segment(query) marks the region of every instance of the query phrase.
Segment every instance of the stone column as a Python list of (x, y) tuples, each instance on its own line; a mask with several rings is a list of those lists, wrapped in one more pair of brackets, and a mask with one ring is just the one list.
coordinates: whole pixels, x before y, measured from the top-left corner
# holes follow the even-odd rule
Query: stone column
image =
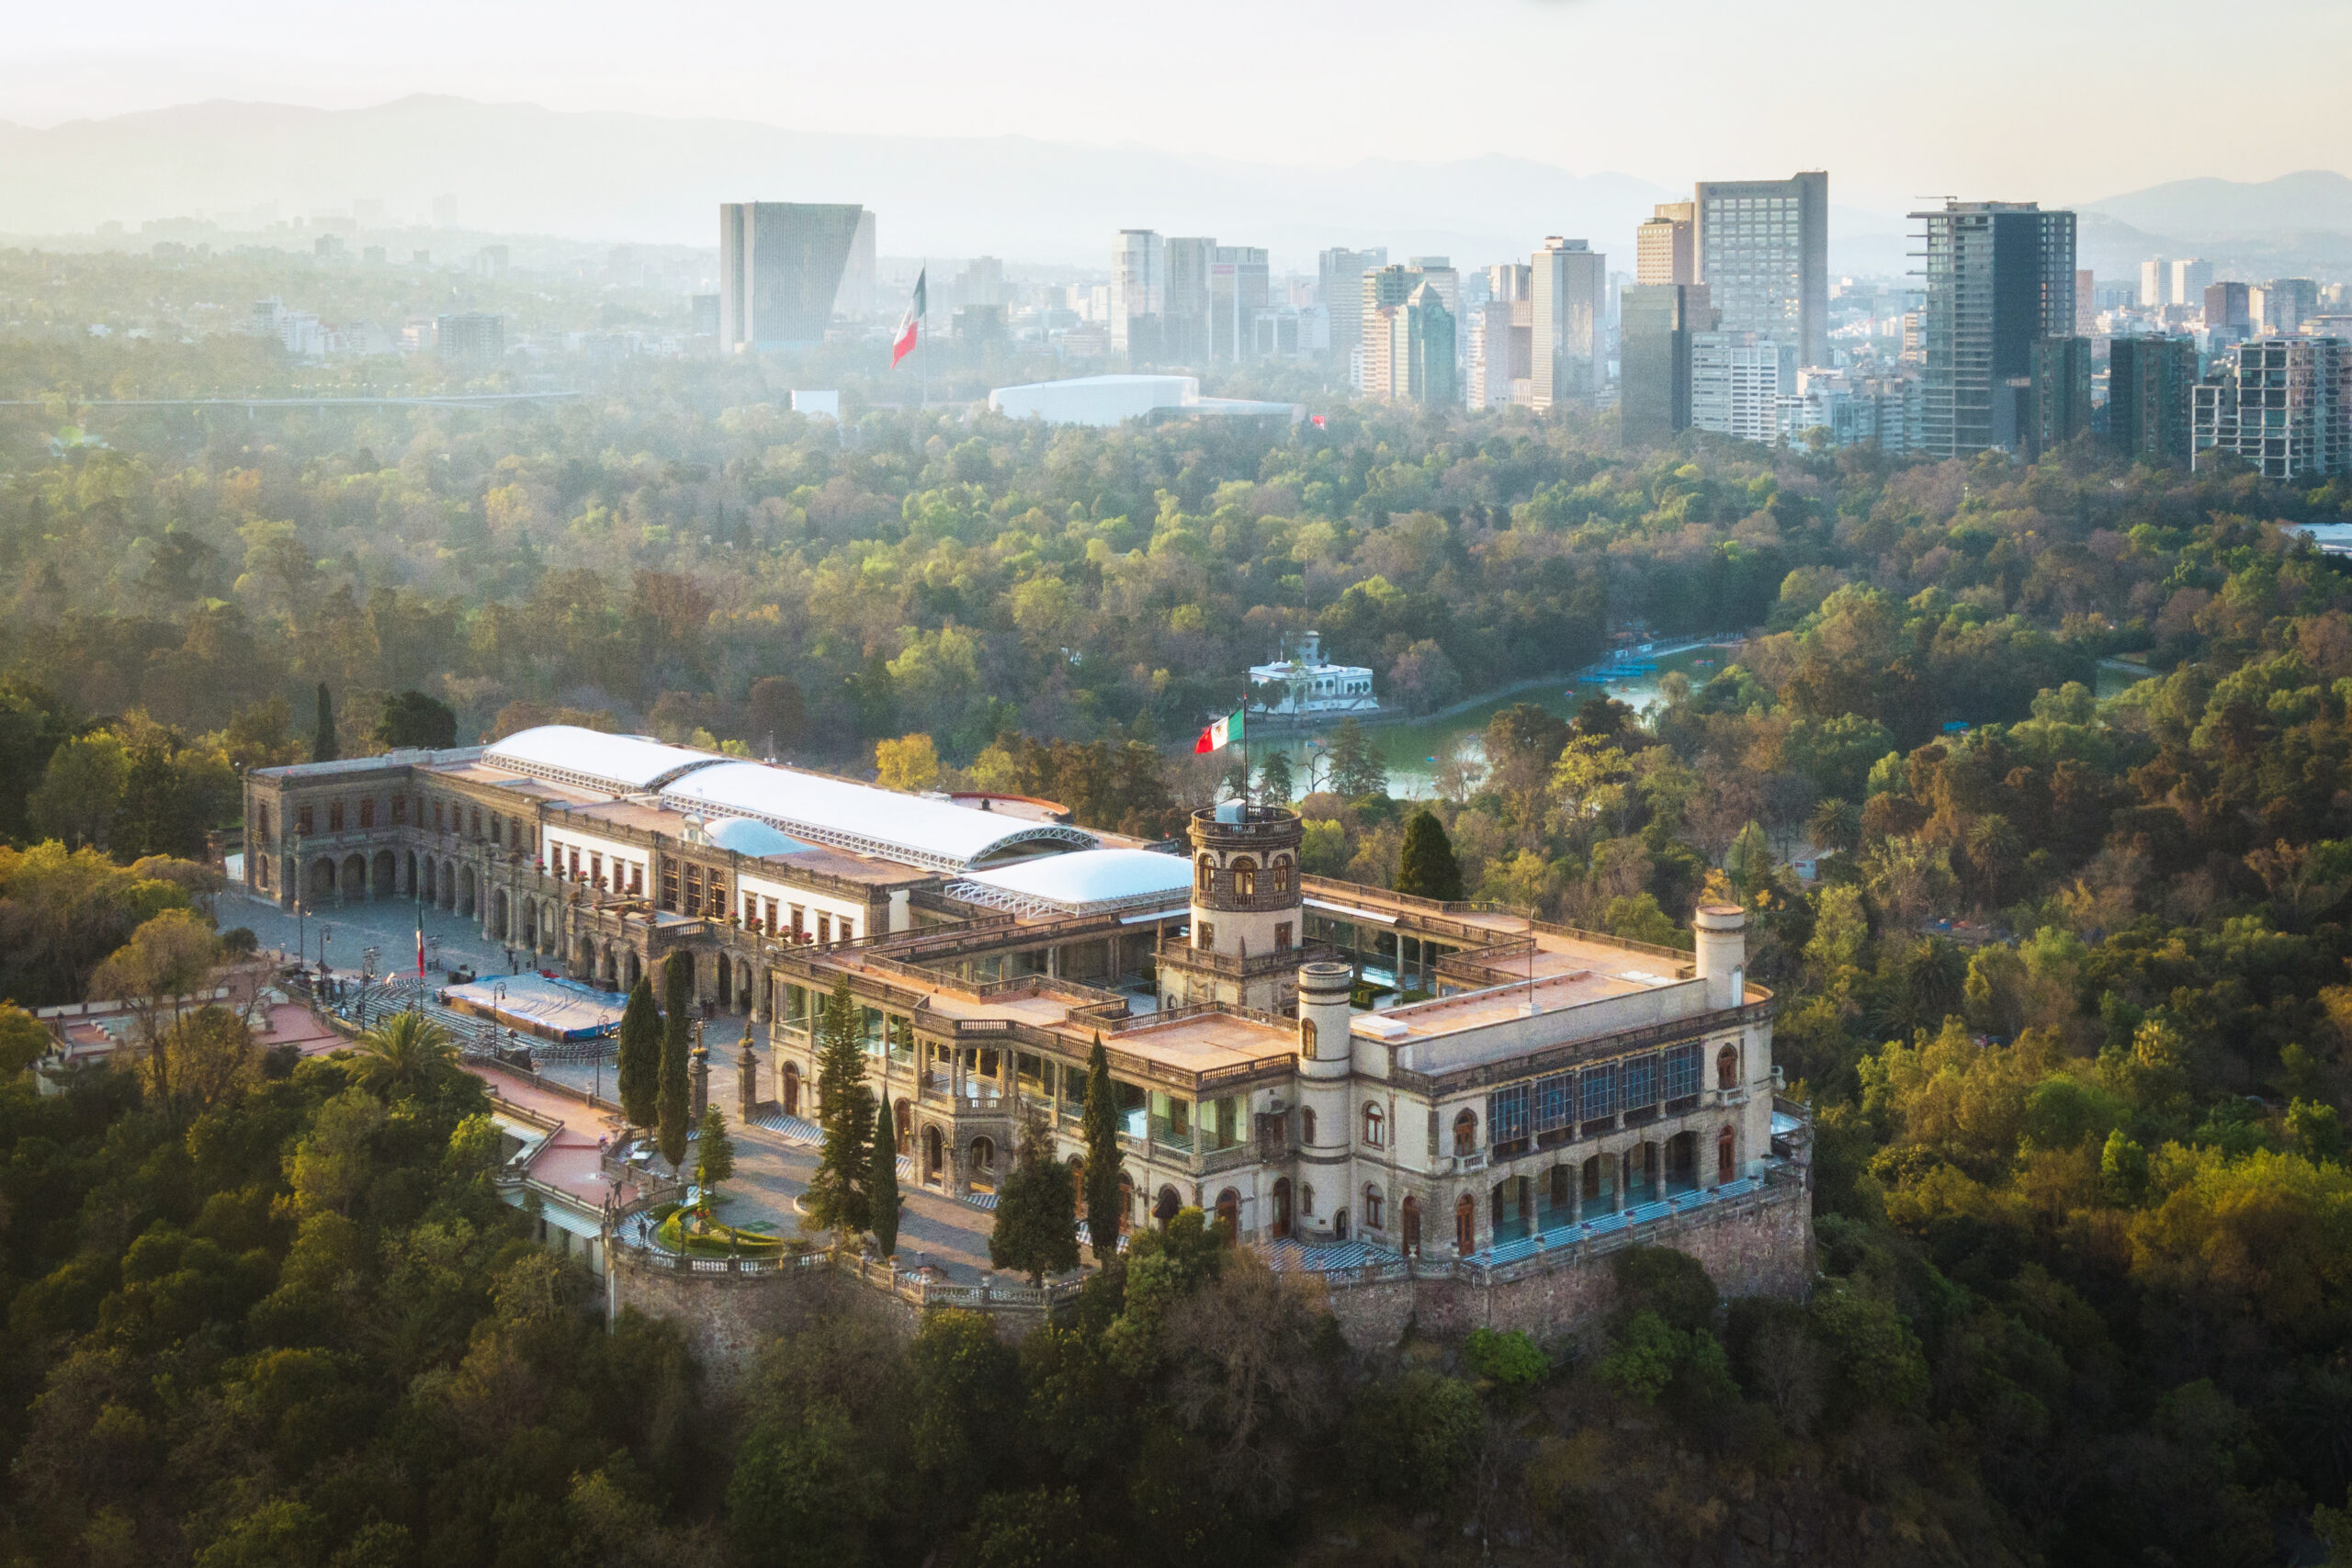
[(698, 1124), (708, 1107), (709, 1066), (707, 1047), (702, 1043), (700, 1025), (695, 1028), (695, 1043), (691, 1053), (691, 1117)]
[(754, 969), (754, 990), (751, 1010), (752, 1021), (761, 1023), (771, 1023), (773, 1019), (774, 974), (763, 964)]
[(739, 1122), (748, 1125), (758, 1104), (758, 1084), (759, 1066), (751, 1028), (747, 1025), (740, 1045), (737, 1063), (739, 1077)]

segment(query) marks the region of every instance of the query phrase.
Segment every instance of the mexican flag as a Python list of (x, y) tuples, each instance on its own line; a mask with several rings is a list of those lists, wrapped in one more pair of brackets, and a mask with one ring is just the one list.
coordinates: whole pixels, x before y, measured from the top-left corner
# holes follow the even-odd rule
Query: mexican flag
[(422, 907), (420, 901), (416, 906), (416, 925), (415, 937), (417, 974), (421, 980), (425, 976), (425, 942), (422, 919)]
[(899, 324), (894, 340), (892, 364), (894, 368), (916, 345), (921, 324), (927, 312), (927, 266), (920, 272), (910, 302)]
[(1237, 708), (1232, 714), (1216, 721), (1200, 733), (1194, 748), (1195, 754), (1207, 753), (1244, 739), (1244, 709)]

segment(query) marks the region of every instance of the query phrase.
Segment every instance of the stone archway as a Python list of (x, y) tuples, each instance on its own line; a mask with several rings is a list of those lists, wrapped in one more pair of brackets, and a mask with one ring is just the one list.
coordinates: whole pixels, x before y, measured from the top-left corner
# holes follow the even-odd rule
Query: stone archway
[(303, 900), (314, 906), (334, 895), (336, 887), (336, 869), (334, 861), (330, 857), (322, 857), (311, 863), (305, 874), (302, 891)]
[(392, 850), (383, 849), (375, 854), (370, 886), (373, 897), (379, 900), (390, 899), (397, 891), (397, 861)]
[(1238, 1237), (1240, 1228), (1240, 1196), (1237, 1190), (1229, 1188), (1220, 1191), (1214, 1207), (1213, 1213), (1215, 1221), (1227, 1226), (1230, 1236)]
[(993, 1140), (984, 1134), (975, 1137), (967, 1146), (967, 1186), (970, 1190), (995, 1192), (997, 1186), (997, 1149)]
[(413, 849), (403, 853), (403, 868), (402, 889), (413, 898), (418, 892), (419, 857)]
[(521, 931), (520, 930), (520, 944), (534, 951), (538, 947), (538, 905), (536, 899), (525, 898), (520, 901)]
[(721, 1012), (732, 1011), (734, 964), (721, 954), (717, 964), (718, 1006)]
[(368, 863), (363, 855), (354, 852), (345, 858), (340, 868), (337, 891), (341, 902), (347, 903), (365, 899), (368, 892)]
[(1274, 1239), (1287, 1238), (1291, 1233), (1292, 1188), (1290, 1180), (1287, 1177), (1276, 1179), (1272, 1190), (1272, 1216), (1269, 1230), (1270, 1236)]
[(436, 863), (431, 856), (422, 858), (418, 874), (421, 877), (420, 894), (423, 903), (438, 907), (438, 882)]
[(491, 935), (493, 940), (504, 941), (508, 935), (510, 914), (510, 901), (508, 893), (503, 887), (493, 890), (491, 905)]
[(624, 968), (624, 989), (634, 990), (643, 973), (639, 957), (635, 949), (631, 948), (627, 952)]
[[(797, 1063), (786, 1060), (781, 1069), (781, 1093), (784, 1113), (789, 1116), (798, 1116), (801, 1089), (801, 1073)], [(903, 1122), (906, 1112), (903, 1101), (899, 1108), (902, 1127), (901, 1141), (903, 1145)], [(930, 1137), (935, 1146), (936, 1130), (931, 1130)]]
[(944, 1161), (943, 1135), (935, 1125), (925, 1128), (923, 1137), (924, 1155), (922, 1179), (927, 1184), (940, 1184)]
[(475, 917), (477, 899), (477, 877), (473, 868), (469, 864), (459, 870), (458, 880), (458, 914), (469, 919)]
[(1408, 1256), (1419, 1256), (1421, 1246), (1421, 1214), (1417, 1197), (1407, 1195), (1399, 1206), (1401, 1244), (1402, 1251)]
[(458, 870), (455, 861), (445, 858), (442, 863), (441, 883), (441, 908), (446, 911), (456, 911), (458, 903)]
[(1467, 1257), (1476, 1250), (1476, 1205), (1473, 1198), (1466, 1193), (1458, 1198), (1455, 1209), (1455, 1246), (1458, 1256)]

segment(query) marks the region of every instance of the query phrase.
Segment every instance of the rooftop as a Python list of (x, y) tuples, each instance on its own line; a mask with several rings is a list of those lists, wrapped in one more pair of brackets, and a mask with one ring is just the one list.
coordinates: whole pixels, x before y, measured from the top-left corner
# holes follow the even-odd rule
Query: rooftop
[(797, 839), (934, 870), (958, 872), (1029, 854), (1097, 847), (1098, 840), (1080, 829), (969, 809), (943, 798), (910, 795), (762, 763), (710, 759), (710, 764), (685, 773), (662, 791), (663, 802), (676, 809), (722, 812), (763, 822)]
[(1189, 897), (1191, 868), (1187, 859), (1145, 850), (1109, 848), (1073, 852), (975, 874), (948, 886), (950, 895), (967, 901), (1023, 914), (1089, 915), (1127, 908), (1158, 909), (1184, 904)]

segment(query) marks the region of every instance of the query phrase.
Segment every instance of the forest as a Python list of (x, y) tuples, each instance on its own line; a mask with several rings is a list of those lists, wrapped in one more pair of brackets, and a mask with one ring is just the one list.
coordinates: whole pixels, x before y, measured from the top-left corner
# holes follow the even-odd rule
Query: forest
[[(1815, 1111), (1818, 1283), (1809, 1302), (1728, 1301), (1679, 1253), (1624, 1252), (1609, 1318), (1572, 1342), (1494, 1335), (1351, 1351), (1315, 1294), (1186, 1214), (1095, 1277), (1078, 1319), (1012, 1347), (952, 1313), (903, 1337), (850, 1300), (818, 1299), (741, 1390), (718, 1389), (661, 1324), (599, 1320), (585, 1280), (533, 1247), (487, 1186), (480, 1087), (446, 1061), (277, 1057), (224, 1018), (204, 1024), (204, 1072), (97, 1075), (58, 1096), (32, 1090), (38, 1025), (0, 1009), (1, 1556), (29, 1562), (372, 1565), (436, 1562), (1329, 1562), (2250, 1564), (2352, 1560), (2352, 1191), (2342, 1118), (2352, 1087), (2352, 580), (2291, 525), (2352, 519), (2352, 489), (2120, 465), (2089, 440), (2026, 468), (1715, 444), (1623, 453), (1605, 421), (1334, 407), (1322, 428), (1182, 423), (1095, 433), (869, 405), (840, 425), (786, 413), (740, 368), (679, 367), (543, 408), (120, 416), (96, 439), (14, 410), (1, 425), (0, 985), (21, 1006), (88, 994), (204, 917), (206, 833), (234, 829), (238, 768), (393, 743), (420, 712), (465, 741), (559, 716), (928, 784), (955, 774), (1058, 796), (1091, 824), (1150, 832), (1232, 779), (1182, 753), (1250, 664), (1310, 626), (1410, 710), (1588, 662), (1617, 628), (1747, 634), (1707, 680), (1669, 679), (1660, 706), (1506, 707), (1423, 801), (1398, 801), (1359, 746), (1297, 791), (1311, 871), (1496, 900), (1643, 941), (1678, 942), (1702, 896), (1747, 908), (1753, 977), (1776, 991), (1775, 1058)], [(113, 341), (42, 349), (57, 385), (156, 385), (232, 348)]]

